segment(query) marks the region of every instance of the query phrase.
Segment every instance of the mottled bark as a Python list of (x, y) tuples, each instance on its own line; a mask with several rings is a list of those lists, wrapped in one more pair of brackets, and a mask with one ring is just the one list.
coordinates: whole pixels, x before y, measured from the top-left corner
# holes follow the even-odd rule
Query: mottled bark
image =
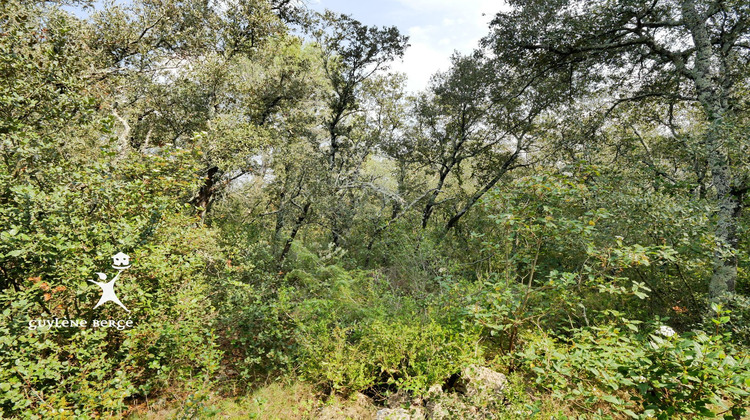
[(123, 131), (119, 134), (118, 138), (117, 149), (118, 151), (117, 156), (118, 160), (122, 160), (126, 158), (130, 152), (130, 138), (131, 128), (127, 120), (119, 115), (117, 111), (118, 104), (115, 103), (112, 110), (112, 114), (123, 126)]
[(724, 129), (724, 125), (728, 107), (721, 79), (728, 75), (717, 73), (716, 66), (712, 66), (713, 49), (706, 24), (707, 16), (702, 15), (693, 0), (685, 0), (682, 5), (683, 19), (691, 35), (695, 48), (695, 62), (691, 74), (698, 95), (698, 99), (704, 110), (709, 124), (704, 140), (707, 158), (715, 191), (717, 210), (714, 231), (717, 244), (714, 256), (712, 276), (709, 285), (709, 298), (715, 299), (727, 293), (734, 293), (737, 275), (737, 259), (736, 252), (738, 245), (737, 230), (742, 208), (741, 195), (733, 187), (733, 180), (725, 143), (727, 134)]
[(278, 251), (278, 247), (281, 242), (282, 235), (282, 231), (285, 225), (284, 220), (284, 207), (285, 193), (283, 189), (280, 193), (278, 205), (276, 211), (276, 219), (274, 232), (273, 239), (273, 251), (275, 255)]

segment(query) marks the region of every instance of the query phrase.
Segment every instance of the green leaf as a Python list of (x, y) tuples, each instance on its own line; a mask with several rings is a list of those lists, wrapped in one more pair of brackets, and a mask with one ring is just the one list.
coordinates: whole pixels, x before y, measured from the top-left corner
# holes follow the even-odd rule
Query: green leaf
[(632, 418), (638, 419), (639, 417), (636, 413), (629, 409), (626, 409), (622, 411), (624, 413)]
[(609, 395), (605, 395), (600, 398), (603, 400), (616, 405), (620, 405), (624, 402), (623, 401), (614, 396)]

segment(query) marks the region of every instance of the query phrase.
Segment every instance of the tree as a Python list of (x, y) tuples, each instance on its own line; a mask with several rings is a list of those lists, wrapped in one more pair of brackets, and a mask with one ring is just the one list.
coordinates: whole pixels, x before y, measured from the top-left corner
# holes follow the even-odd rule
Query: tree
[(624, 103), (658, 99), (668, 104), (683, 103), (698, 107), (704, 119), (701, 142), (711, 176), (714, 192), (712, 199), (716, 207), (714, 231), (717, 242), (709, 291), (711, 299), (734, 291), (737, 275), (738, 227), (744, 199), (750, 185), (743, 143), (747, 141), (737, 128), (744, 108), (741, 92), (746, 83), (750, 52), (750, 6), (746, 2), (698, 0), (668, 1), (620, 0), (614, 2), (560, 1), (551, 2), (531, 0), (510, 2), (514, 9), (507, 13), (498, 13), (492, 23), (493, 32), (483, 41), (504, 61), (527, 67), (530, 83), (553, 79), (557, 84), (556, 91), (572, 98), (609, 98), (604, 117)]
[[(290, 59), (289, 69), (279, 71), (279, 60), (272, 55), (280, 51), (285, 58), (293, 52), (298, 41), (289, 36), (282, 17), (297, 20), (299, 12), (286, 2), (255, 0), (246, 2), (226, 1), (221, 7), (205, 2), (155, 2), (144, 0), (124, 6), (111, 6), (93, 16), (88, 48), (97, 53), (100, 78), (108, 81), (112, 100), (104, 104), (118, 123), (119, 151), (122, 158), (133, 150), (152, 154), (167, 145), (204, 149), (204, 182), (191, 201), (199, 208), (204, 218), (217, 197), (232, 180), (252, 170), (249, 159), (257, 150), (261, 138), (268, 135), (269, 117), (295, 98), (294, 84), (305, 65)], [(249, 79), (258, 84), (268, 83), (268, 89), (247, 88), (234, 90), (236, 83)], [(255, 62), (264, 62), (270, 71), (265, 74), (252, 67)], [(230, 128), (226, 122), (233, 118), (238, 122)], [(248, 78), (243, 78), (242, 72), (253, 72)], [(221, 135), (224, 145), (217, 144)]]
[[(434, 180), (422, 206), (421, 225), (424, 230), (437, 207), (448, 208), (447, 220), (443, 226), (444, 232), (454, 228), (462, 217), (508, 172), (518, 167), (527, 165), (526, 157), (537, 137), (534, 133), (551, 103), (545, 92), (528, 88), (516, 79), (514, 69), (478, 50), (470, 56), (453, 56), (451, 68), (446, 72), (435, 75), (428, 93), (421, 95), (414, 103), (414, 123), (411, 131), (405, 135), (401, 143), (390, 146), (391, 152), (401, 159), (418, 164)], [(455, 184), (451, 194), (448, 185), (451, 181)]]
[(330, 240), (339, 245), (352, 225), (367, 192), (362, 186), (368, 183), (362, 169), (383, 139), (373, 135), (361, 101), (369, 95), (367, 87), (377, 75), (388, 67), (388, 62), (402, 55), (407, 42), (395, 27), (381, 28), (366, 26), (348, 16), (328, 12), (318, 17), (311, 29), (317, 43), (303, 47), (299, 57), (303, 58), (304, 67), (294, 67), (295, 57), (276, 60), (284, 65), (259, 72), (269, 77), (278, 67), (286, 70), (254, 90), (264, 92), (260, 103), (272, 106), (273, 113), (259, 114), (274, 117), (265, 123), (273, 127), (273, 134), (266, 140), (261, 166), (268, 171), (269, 181), (259, 191), (265, 204), (254, 207), (254, 220), (262, 220), (272, 215), (273, 220), (270, 224), (272, 249), (278, 266), (283, 264), (298, 234), (309, 224), (321, 225), (328, 231)]
[(363, 112), (360, 103), (364, 83), (379, 72), (387, 69), (390, 62), (401, 57), (408, 46), (408, 37), (401, 35), (396, 27), (369, 27), (346, 15), (338, 15), (328, 11), (321, 16), (314, 34), (321, 47), (323, 66), (326, 78), (330, 84), (330, 90), (327, 95), (327, 108), (324, 112), (323, 125), (327, 135), (320, 139), (327, 154), (325, 163), (329, 170), (330, 203), (328, 211), (333, 244), (339, 245), (341, 238), (350, 227), (357, 201), (354, 185), (358, 185), (362, 166), (371, 155), (380, 139), (368, 136), (356, 128), (357, 115)]

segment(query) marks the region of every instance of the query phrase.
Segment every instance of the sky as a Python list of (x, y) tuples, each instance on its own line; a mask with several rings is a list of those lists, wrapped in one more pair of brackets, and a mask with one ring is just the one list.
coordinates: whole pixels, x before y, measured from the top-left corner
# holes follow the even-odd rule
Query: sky
[(318, 11), (329, 9), (335, 12), (349, 14), (354, 18), (367, 25), (388, 26), (397, 26), (402, 34), (408, 35), (410, 47), (406, 51), (402, 62), (393, 63), (392, 69), (406, 74), (408, 78), (407, 89), (414, 92), (426, 88), (432, 74), (440, 70), (447, 70), (454, 50), (466, 54), (471, 52), (477, 45), (479, 39), (489, 33), (488, 24), (492, 17), (503, 8), (503, 2), (495, 0), (317, 0), (308, 0), (309, 7)]

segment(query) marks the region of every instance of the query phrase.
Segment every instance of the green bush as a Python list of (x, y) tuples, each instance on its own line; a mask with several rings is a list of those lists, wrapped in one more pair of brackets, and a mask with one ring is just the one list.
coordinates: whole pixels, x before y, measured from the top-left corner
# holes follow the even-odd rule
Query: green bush
[[(200, 258), (177, 254), (177, 250), (164, 245), (134, 254), (145, 256), (134, 263), (132, 276), (118, 284), (118, 294), (131, 310), (130, 314), (111, 304), (91, 310), (96, 299), (91, 292), (79, 292), (78, 298), (68, 307), (64, 306), (66, 289), (52, 288), (43, 280), (33, 279), (21, 290), (6, 289), (0, 296), (0, 383), (0, 408), (5, 416), (44, 418), (67, 413), (79, 416), (117, 415), (125, 410), (129, 399), (159, 394), (168, 389), (177, 392), (203, 387), (218, 368), (220, 357), (212, 327), (213, 310), (208, 304), (207, 281), (198, 273), (205, 265)], [(132, 328), (118, 330), (114, 328), (29, 328), (29, 320), (54, 318), (69, 319), (131, 319), (136, 325)], [(40, 293), (49, 293), (49, 298), (40, 297)], [(182, 265), (169, 263), (182, 260)], [(152, 278), (157, 284), (148, 284)]]
[(750, 363), (744, 350), (733, 347), (726, 335), (711, 335), (698, 331), (677, 334), (668, 327), (625, 321), (619, 326), (612, 325), (579, 329), (566, 339), (553, 339), (546, 335), (538, 335), (532, 338), (519, 356), (522, 366), (532, 377), (536, 386), (552, 394), (553, 398), (570, 403), (582, 412), (594, 413), (613, 412), (635, 418), (671, 418), (678, 415), (714, 417), (717, 412), (738, 415), (745, 413), (750, 389)]
[(113, 346), (114, 342), (123, 335), (102, 329), (82, 329), (73, 333), (52, 331), (46, 326), (32, 330), (28, 326), (29, 314), (34, 312), (35, 303), (29, 299), (28, 293), (5, 291), (0, 301), (4, 308), (0, 316), (0, 392), (0, 408), (5, 416), (20, 416), (28, 418), (47, 418), (64, 415), (87, 416), (105, 413), (120, 413), (126, 408), (124, 400), (134, 394), (136, 390), (127, 369), (122, 363), (129, 350), (126, 346)]
[[(0, 388), (0, 409), (5, 416), (47, 417), (65, 412), (83, 416), (114, 415), (121, 412), (130, 399), (198, 386), (217, 369), (219, 357), (212, 328), (213, 311), (210, 306), (208, 274), (216, 273), (215, 260), (222, 259), (211, 230), (197, 224), (191, 210), (173, 199), (190, 193), (196, 180), (191, 153), (176, 152), (162, 156), (138, 156), (115, 165), (108, 162), (111, 154), (106, 150), (93, 152), (91, 161), (79, 166), (67, 161), (64, 170), (41, 166), (37, 175), (50, 178), (51, 182), (15, 184), (0, 175), (0, 184), (5, 204), (0, 210), (0, 264), (7, 268), (4, 272), (5, 287), (0, 294)], [(132, 266), (117, 284), (118, 296), (132, 312), (128, 314), (112, 303), (93, 310), (101, 290), (86, 280), (96, 279), (96, 271), (108, 271), (110, 256), (121, 250), (131, 255)], [(134, 327), (126, 330), (79, 328), (28, 328), (28, 320), (55, 319), (132, 319)]]
[(417, 300), (408, 296), (395, 294), (376, 272), (346, 272), (335, 266), (328, 266), (317, 273), (325, 291), (317, 298), (307, 298), (302, 300), (293, 315), (296, 327), (299, 373), (305, 378), (337, 392), (347, 393), (369, 389), (382, 390), (398, 388), (419, 394), (427, 390), (431, 385), (442, 382), (468, 364), (481, 363), (483, 355), (478, 329), (460, 323), (460, 301), (448, 300)]
[(217, 308), (216, 328), (220, 345), (224, 355), (224, 366), (223, 373), (236, 385), (243, 387), (257, 379), (287, 373), (291, 370), (296, 352), (296, 342), (294, 338), (295, 325), (289, 315), (292, 307), (287, 288), (275, 289), (271, 287), (272, 282), (268, 279), (258, 284), (249, 284), (236, 280), (227, 281), (213, 296), (214, 300), (221, 303)]
[(400, 319), (364, 321), (360, 326), (334, 327), (327, 326), (325, 321), (304, 329), (300, 352), (300, 367), (302, 375), (309, 380), (345, 394), (370, 388), (378, 390), (397, 389), (410, 391), (416, 394), (423, 394), (432, 384), (441, 383), (467, 365), (480, 362), (483, 358), (478, 343), (479, 336), (476, 332), (458, 331), (434, 322), (423, 323), (404, 317)]

